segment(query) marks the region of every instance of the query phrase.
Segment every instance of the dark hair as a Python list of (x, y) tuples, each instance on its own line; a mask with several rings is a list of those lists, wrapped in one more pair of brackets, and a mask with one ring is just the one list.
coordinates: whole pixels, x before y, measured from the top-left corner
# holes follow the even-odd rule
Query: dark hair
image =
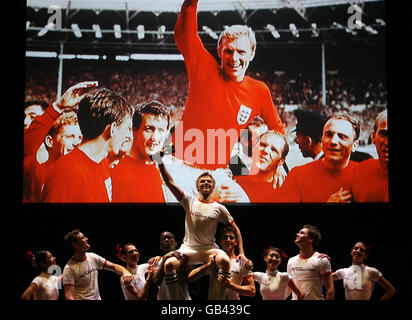
[(321, 234), (319, 229), (315, 226), (308, 224), (307, 224), (302, 227), (303, 228), (307, 228), (308, 230), (308, 237), (312, 239), (313, 239), (313, 244), (312, 242), (313, 247), (317, 247), (320, 242), (321, 238)]
[(220, 238), (219, 236), (220, 240), (224, 235), (225, 232), (232, 232), (234, 235), (237, 241), (238, 239), (238, 235), (237, 237), (236, 229), (232, 226), (234, 225), (228, 224), (230, 225), (226, 225), (221, 228), (220, 233)]
[(132, 117), (133, 113), (133, 108), (123, 97), (116, 93), (105, 88), (98, 88), (100, 89), (95, 89), (87, 93), (84, 98), (80, 101), (78, 111), (78, 121), (84, 140), (90, 140), (94, 139), (103, 133), (107, 125), (114, 123), (119, 124), (128, 116)]
[(170, 111), (166, 106), (159, 102), (155, 100), (151, 100), (138, 105), (137, 104), (135, 111), (133, 115), (133, 129), (137, 130), (138, 128), (139, 130), (144, 115), (149, 114), (167, 119), (167, 127), (169, 130), (170, 124)]
[(159, 237), (159, 241), (161, 241), (161, 239), (162, 235), (166, 233), (170, 234), (173, 238), (175, 240), (176, 240), (175, 237), (175, 235), (171, 232), (166, 230), (162, 232)]
[[(159, 236), (159, 249), (164, 253), (170, 252), (170, 250), (173, 251), (175, 250), (177, 245), (177, 241), (175, 236), (172, 232), (165, 230)], [(164, 246), (164, 238), (161, 237), (164, 236), (162, 237), (170, 236), (170, 241), (169, 243), (170, 247), (166, 248)]]
[(288, 257), (287, 255), (283, 250), (273, 246), (268, 247), (270, 248), (264, 250), (263, 257), (263, 258), (267, 256), (268, 255), (270, 251), (276, 251), (281, 257), (282, 258), (287, 259)]
[(25, 255), (28, 260), (29, 260), (33, 267), (35, 267), (38, 271), (43, 272), (47, 272), (47, 269), (42, 266), (41, 267), (41, 263), (45, 262), (47, 257), (47, 250), (38, 250), (34, 255), (32, 251), (27, 252)]
[(70, 254), (74, 254), (75, 251), (72, 245), (72, 243), (77, 241), (77, 236), (80, 232), (80, 230), (78, 229), (73, 229), (73, 230), (67, 233), (64, 238), (64, 246), (68, 253)]
[(24, 110), (29, 107), (33, 105), (39, 105), (41, 107), (43, 111), (48, 107), (48, 105), (50, 104), (43, 100), (32, 100), (25, 102), (24, 106)]
[(127, 253), (126, 249), (127, 247), (133, 245), (134, 247), (134, 244), (132, 243), (127, 243), (123, 245), (119, 244), (116, 247), (116, 253), (117, 251), (116, 257), (120, 259), (121, 259), (121, 256), (126, 254)]
[(366, 244), (364, 241), (357, 241), (352, 245), (352, 249), (357, 243), (360, 243), (364, 245), (365, 247), (365, 252), (368, 256), (371, 251), (371, 246)]
[(293, 112), (296, 118), (296, 125), (295, 129), (296, 133), (299, 133), (305, 136), (309, 136), (316, 143), (322, 142), (323, 129), (327, 116), (319, 113), (315, 111), (302, 109), (297, 109)]

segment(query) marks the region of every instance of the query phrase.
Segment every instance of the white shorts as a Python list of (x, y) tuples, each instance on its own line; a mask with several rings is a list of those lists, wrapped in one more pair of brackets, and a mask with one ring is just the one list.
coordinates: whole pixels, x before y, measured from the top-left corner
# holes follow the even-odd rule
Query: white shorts
[(184, 254), (189, 257), (188, 265), (201, 264), (207, 263), (211, 254), (218, 253), (226, 255), (227, 255), (224, 251), (218, 248), (217, 245), (213, 245), (202, 247), (191, 247), (184, 244), (183, 243), (177, 251), (183, 254)]

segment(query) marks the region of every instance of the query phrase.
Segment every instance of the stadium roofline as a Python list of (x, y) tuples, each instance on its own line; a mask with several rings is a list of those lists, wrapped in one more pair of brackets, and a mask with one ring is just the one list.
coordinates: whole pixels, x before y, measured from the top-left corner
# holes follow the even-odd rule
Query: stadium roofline
[[(179, 12), (183, 0), (27, 0), (27, 6), (35, 8), (48, 8), (54, 5), (62, 8), (98, 10), (124, 10), (126, 9), (131, 10), (153, 12)], [(200, 1), (198, 5), (198, 11), (218, 11), (230, 10), (270, 9), (278, 9), (287, 7), (291, 7), (295, 4), (303, 8), (327, 6), (351, 4), (355, 1), (341, 0), (302, 0), (298, 1), (294, 0), (210, 0), (208, 1)], [(363, 0), (359, 2), (382, 2), (385, 0)]]

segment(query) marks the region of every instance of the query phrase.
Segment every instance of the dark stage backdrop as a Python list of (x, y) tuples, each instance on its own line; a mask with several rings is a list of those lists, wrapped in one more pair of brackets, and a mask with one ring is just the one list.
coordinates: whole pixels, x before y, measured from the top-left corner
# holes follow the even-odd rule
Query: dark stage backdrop
[[(263, 250), (271, 246), (281, 247), (291, 257), (299, 253), (298, 247), (294, 243), (295, 235), (304, 224), (314, 224), (321, 230), (322, 238), (318, 251), (330, 255), (333, 270), (351, 265), (350, 249), (356, 241), (363, 240), (372, 247), (372, 252), (366, 264), (375, 267), (396, 287), (397, 291), (393, 299), (408, 299), (407, 278), (402, 270), (404, 265), (399, 256), (405, 245), (398, 240), (406, 224), (391, 218), (395, 208), (392, 204), (376, 205), (369, 204), (361, 205), (350, 204), (346, 205), (276, 205), (236, 205), (226, 204), (228, 208), (242, 232), (246, 256), (252, 260), (256, 271), (265, 271), (265, 264), (262, 258)], [(115, 245), (130, 242), (134, 243), (141, 254), (140, 263), (144, 263), (150, 258), (159, 254), (159, 234), (166, 230), (173, 232), (179, 244), (183, 241), (185, 215), (182, 207), (177, 204), (165, 205), (20, 205), (21, 213), (15, 217), (15, 238), (12, 242), (17, 242), (17, 248), (13, 250), (13, 264), (18, 270), (13, 277), (13, 286), (8, 293), (7, 299), (17, 300), (37, 273), (23, 255), (27, 250), (48, 249), (55, 255), (58, 264), (62, 269), (70, 257), (63, 249), (63, 236), (73, 228), (79, 228), (89, 239), (91, 246), (90, 252), (94, 252), (115, 263), (123, 263), (116, 256)], [(103, 300), (124, 300), (118, 275), (102, 269), (99, 273), (100, 292)], [(194, 300), (204, 301), (207, 294), (207, 277), (192, 288)], [(344, 293), (342, 282), (335, 282), (337, 300), (344, 300)], [(377, 284), (372, 299), (378, 299), (384, 292)], [(149, 298), (155, 300), (156, 288), (151, 287)], [(278, 270), (286, 271), (287, 259), (284, 259)], [(244, 298), (249, 301), (261, 300), (259, 293), (253, 298)]]

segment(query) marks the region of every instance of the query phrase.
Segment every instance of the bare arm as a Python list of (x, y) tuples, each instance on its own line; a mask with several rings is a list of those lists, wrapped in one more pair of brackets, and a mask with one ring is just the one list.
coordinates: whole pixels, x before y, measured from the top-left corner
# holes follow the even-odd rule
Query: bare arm
[(334, 294), (335, 296), (334, 288), (333, 277), (332, 273), (326, 273), (328, 274), (321, 275), (321, 277), (323, 281), (323, 283), (326, 289), (325, 299), (328, 300), (334, 300)]
[(387, 300), (391, 298), (395, 293), (396, 291), (392, 284), (382, 276), (381, 276), (377, 282), (386, 290), (385, 294), (382, 296), (380, 300)]
[(303, 300), (304, 296), (304, 293), (302, 289), (297, 285), (295, 281), (291, 278), (288, 283), (288, 287), (294, 292), (297, 297), (297, 300)]
[[(151, 258), (148, 263), (153, 265), (157, 265), (156, 269), (152, 270), (152, 274), (151, 279), (156, 285), (160, 286), (162, 281), (163, 281), (164, 275), (164, 269), (163, 271), (165, 259), (161, 259), (160, 255), (155, 257)], [(151, 261), (156, 261), (154, 262)], [(159, 262), (160, 260), (160, 264)]]
[(135, 287), (131, 284), (130, 283), (125, 285), (125, 289), (138, 300), (146, 300), (148, 295), (150, 280), (152, 276), (152, 270), (149, 266), (144, 287), (141, 293), (139, 293)]
[(216, 265), (215, 259), (215, 255), (214, 255), (210, 257), (208, 263), (202, 265), (197, 268), (193, 269), (189, 274), (187, 278), (188, 281), (191, 282), (195, 281), (199, 279), (208, 273), (211, 268)]
[[(164, 181), (166, 185), (170, 190), (177, 200), (180, 201), (183, 197), (184, 193), (175, 183), (173, 179), (165, 167), (162, 161), (158, 161), (158, 157), (156, 160), (158, 163), (159, 170)], [(160, 157), (160, 156), (161, 155), (157, 156)]]
[(54, 102), (55, 105), (60, 111), (66, 109), (73, 109), (78, 106), (80, 102), (87, 93), (94, 88), (98, 87), (98, 81), (83, 81), (85, 82), (80, 82), (76, 84), (71, 87), (65, 92), (61, 98)]
[(21, 297), (21, 299), (26, 300), (30, 300), (30, 299), (36, 290), (37, 288), (37, 286), (33, 281), (27, 288), (24, 292)]
[(243, 280), (242, 284), (238, 285), (234, 283), (229, 279), (228, 278), (221, 275), (218, 276), (218, 281), (220, 281), (223, 285), (232, 290), (242, 295), (251, 297), (255, 296), (256, 290), (256, 289), (253, 277), (249, 277)]
[(74, 300), (74, 286), (72, 285), (65, 285), (64, 288), (64, 295), (66, 300)]
[(129, 283), (133, 280), (133, 276), (131, 274), (127, 269), (122, 266), (118, 264), (116, 264), (106, 260), (106, 265), (105, 263), (104, 269), (107, 270), (114, 272), (122, 276), (122, 278), (125, 283)]
[(238, 240), (238, 254), (244, 256), (243, 240), (242, 237), (240, 229), (238, 227), (234, 221), (233, 220), (232, 225), (235, 228)]

